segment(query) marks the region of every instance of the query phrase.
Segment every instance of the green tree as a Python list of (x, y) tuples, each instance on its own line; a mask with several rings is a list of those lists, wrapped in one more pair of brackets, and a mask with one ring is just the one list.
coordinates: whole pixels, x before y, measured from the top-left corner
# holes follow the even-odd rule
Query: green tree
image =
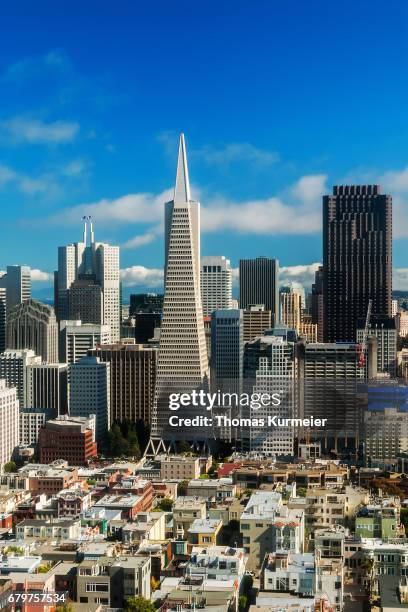
[(178, 449), (179, 453), (191, 453), (192, 451), (190, 444), (187, 441), (183, 440), (178, 443)]
[(157, 612), (152, 602), (148, 600), (141, 596), (136, 597), (131, 597), (125, 601), (124, 612)]
[(178, 485), (178, 495), (183, 496), (185, 496), (187, 492), (187, 489), (189, 481), (185, 480), (182, 480)]
[(171, 499), (165, 498), (161, 500), (157, 507), (161, 510), (165, 512), (167, 512), (171, 511), (173, 506), (173, 502)]
[(238, 600), (238, 605), (240, 612), (244, 612), (247, 608), (248, 604), (248, 599), (246, 595), (241, 595)]
[(4, 464), (4, 471), (5, 473), (16, 472), (17, 468), (16, 463), (13, 461), (9, 461)]
[(62, 605), (58, 605), (55, 610), (55, 612), (75, 612), (71, 603), (66, 603)]

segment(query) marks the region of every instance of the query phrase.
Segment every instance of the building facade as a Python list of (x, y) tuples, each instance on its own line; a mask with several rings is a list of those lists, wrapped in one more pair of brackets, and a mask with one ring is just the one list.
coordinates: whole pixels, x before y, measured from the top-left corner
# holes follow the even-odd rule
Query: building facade
[(357, 320), (366, 316), (369, 300), (372, 299), (372, 312), (381, 315), (391, 316), (392, 282), (392, 196), (381, 194), (379, 185), (346, 185), (333, 187), (333, 195), (324, 195), (323, 200), (323, 284), (324, 318), (324, 338), (326, 342), (352, 342), (356, 341)]
[(90, 350), (94, 349), (98, 345), (103, 345), (111, 343), (111, 329), (109, 325), (83, 324), (80, 320), (76, 321), (67, 321), (60, 322), (60, 361), (69, 365), (75, 363), (81, 358), (86, 356)]
[(89, 352), (102, 362), (110, 364), (110, 406), (111, 422), (128, 420), (134, 422), (140, 420), (150, 423), (153, 406), (156, 374), (157, 348), (127, 342), (100, 346)]
[(19, 443), (19, 403), (16, 388), (7, 386), (5, 380), (0, 377), (0, 469), (2, 469), (4, 464), (13, 458)]
[(232, 309), (232, 271), (230, 261), (223, 256), (204, 256), (201, 261), (201, 292), (204, 316), (210, 316), (215, 310)]
[(49, 364), (39, 363), (27, 365), (27, 374), (26, 378), (27, 390), (27, 406), (29, 407), (46, 409), (52, 412), (54, 416), (59, 416), (67, 412), (67, 376), (68, 368), (66, 364), (58, 363)]
[(8, 349), (31, 349), (47, 363), (58, 363), (58, 325), (54, 310), (51, 306), (41, 303), (35, 300), (29, 299), (17, 305), (8, 312), (7, 319), (7, 337), (6, 341)]
[(279, 263), (277, 259), (272, 259), (265, 257), (248, 260), (240, 260), (239, 267), (240, 307), (245, 310), (249, 309), (250, 305), (259, 304), (263, 304), (266, 310), (270, 310), (276, 323), (279, 318)]

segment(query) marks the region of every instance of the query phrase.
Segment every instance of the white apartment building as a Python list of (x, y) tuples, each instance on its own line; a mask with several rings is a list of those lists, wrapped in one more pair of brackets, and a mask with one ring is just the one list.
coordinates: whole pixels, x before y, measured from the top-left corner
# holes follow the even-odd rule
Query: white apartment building
[(7, 387), (5, 380), (0, 378), (0, 469), (12, 458), (19, 443), (19, 402), (17, 396), (17, 390), (13, 387)]
[(50, 411), (42, 410), (38, 408), (22, 408), (19, 413), (19, 442), (20, 446), (26, 446), (37, 445), (39, 432), (47, 419), (51, 418)]
[(201, 261), (201, 293), (204, 316), (210, 316), (215, 310), (232, 309), (232, 270), (230, 261), (223, 256), (204, 256)]
[(6, 349), (0, 356), (0, 379), (4, 379), (8, 387), (15, 387), (17, 391), (17, 396), (21, 407), (26, 407), (30, 405), (27, 381), (28, 371), (28, 367), (31, 365), (41, 364), (41, 357), (35, 355), (34, 351), (30, 349), (19, 349), (21, 350)]

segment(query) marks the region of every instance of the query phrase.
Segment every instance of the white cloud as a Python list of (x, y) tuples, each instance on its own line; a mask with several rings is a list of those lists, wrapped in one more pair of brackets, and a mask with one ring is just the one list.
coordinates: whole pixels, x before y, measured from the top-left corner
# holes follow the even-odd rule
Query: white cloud
[(121, 270), (121, 279), (124, 286), (133, 286), (140, 285), (154, 288), (161, 287), (162, 289), (164, 274), (163, 269), (147, 268), (143, 266), (133, 266)]
[(0, 164), (0, 188), (10, 184), (11, 185), (16, 187), (20, 192), (31, 195), (35, 195), (41, 193), (54, 194), (54, 196), (58, 189), (55, 177), (51, 174), (45, 174), (35, 178), (19, 173), (13, 169), (5, 165)]
[(136, 248), (150, 244), (156, 240), (156, 234), (152, 232), (147, 232), (147, 233), (136, 236), (125, 242), (122, 246), (124, 249)]
[(61, 121), (50, 122), (48, 123), (38, 119), (31, 119), (19, 116), (6, 120), (0, 121), (0, 135), (2, 140), (12, 144), (19, 144), (23, 143), (34, 144), (59, 144), (70, 143), (75, 139), (79, 132), (80, 127), (77, 122)]
[(65, 52), (61, 49), (55, 49), (50, 52), (43, 55), (28, 57), (9, 65), (0, 78), (3, 81), (8, 81), (17, 83), (33, 77), (42, 77), (45, 71), (51, 71), (59, 73), (63, 73), (67, 71), (71, 68), (71, 63)]
[(43, 271), (39, 269), (31, 269), (31, 280), (34, 282), (39, 282), (52, 281), (53, 279), (53, 274), (48, 272)]
[(279, 159), (278, 153), (258, 148), (249, 143), (230, 143), (219, 149), (207, 145), (199, 149), (194, 149), (189, 153), (192, 157), (196, 156), (200, 158), (206, 163), (210, 165), (229, 165), (238, 162), (243, 162), (260, 166), (269, 166), (275, 164)]
[(280, 284), (283, 286), (292, 283), (299, 283), (305, 287), (310, 287), (314, 281), (316, 270), (323, 264), (316, 262), (311, 264), (291, 266), (282, 266), (280, 269)]
[(75, 177), (83, 174), (86, 169), (86, 164), (83, 159), (78, 159), (70, 162), (65, 165), (61, 170), (62, 174), (68, 177)]
[(321, 174), (316, 175), (307, 175), (299, 179), (292, 188), (292, 192), (293, 196), (305, 204), (312, 205), (320, 207), (322, 195), (327, 191), (326, 180), (327, 182), (327, 175)]

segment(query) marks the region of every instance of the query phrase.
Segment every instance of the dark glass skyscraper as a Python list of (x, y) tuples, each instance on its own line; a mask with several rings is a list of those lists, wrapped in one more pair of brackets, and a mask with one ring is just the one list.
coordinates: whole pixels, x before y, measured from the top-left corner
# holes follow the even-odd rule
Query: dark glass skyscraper
[(275, 324), (279, 318), (279, 264), (278, 260), (265, 257), (261, 257), (254, 259), (240, 260), (239, 269), (240, 297), (240, 309), (249, 309), (249, 305), (262, 304), (265, 306), (265, 310), (271, 310)]
[(366, 316), (369, 299), (372, 299), (372, 313), (391, 316), (392, 281), (392, 196), (381, 194), (378, 185), (334, 186), (332, 195), (323, 196), (323, 286), (324, 338), (326, 342), (344, 341), (349, 343), (356, 340), (357, 319)]

